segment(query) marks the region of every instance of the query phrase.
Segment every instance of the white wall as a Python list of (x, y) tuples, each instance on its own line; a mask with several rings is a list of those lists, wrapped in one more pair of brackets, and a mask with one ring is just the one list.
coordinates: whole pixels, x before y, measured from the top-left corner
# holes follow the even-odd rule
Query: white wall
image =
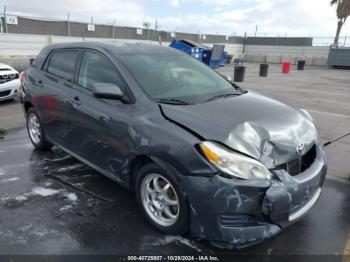
[(315, 47), (311, 46), (306, 47), (298, 46), (273, 46), (251, 45), (247, 45), (246, 48), (246, 54), (253, 55), (267, 55), (290, 56), (296, 56), (294, 57), (300, 56), (311, 57), (309, 58), (316, 57), (328, 57), (328, 55), (329, 47), (323, 46), (319, 47), (319, 46)]
[(37, 54), (48, 42), (48, 36), (30, 35), (4, 34), (0, 34), (0, 56), (11, 56), (16, 55), (21, 56), (25, 55), (26, 56), (32, 56)]
[[(294, 63), (302, 57), (307, 60), (307, 64), (314, 65), (323, 65), (327, 64), (328, 51), (328, 47), (311, 47), (289, 46), (273, 46), (247, 45), (245, 52), (245, 60), (249, 62), (260, 62), (279, 63), (287, 59)], [(34, 35), (14, 34), (0, 34), (0, 61), (5, 62), (7, 57), (15, 56), (22, 57), (26, 56), (33, 57), (38, 54), (43, 47), (50, 43), (71, 42), (82, 41), (81, 37), (49, 36)], [(140, 42), (151, 43), (156, 45), (160, 44), (156, 41), (121, 39), (114, 40), (109, 38), (85, 38), (85, 41), (96, 41), (108, 43), (121, 42)], [(225, 44), (225, 50), (236, 57), (242, 57), (242, 52), (243, 46), (240, 44)], [(162, 46), (168, 46), (170, 42), (163, 42)], [(208, 46), (212, 46), (214, 44), (207, 44)]]

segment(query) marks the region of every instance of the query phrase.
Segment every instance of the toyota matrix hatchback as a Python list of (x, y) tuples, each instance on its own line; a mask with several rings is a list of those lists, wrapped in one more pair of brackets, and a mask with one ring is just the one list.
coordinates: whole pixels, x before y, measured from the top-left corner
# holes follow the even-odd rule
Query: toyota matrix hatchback
[(148, 221), (158, 229), (168, 234), (179, 234), (189, 231), (195, 237), (208, 240), (216, 246), (231, 248), (248, 246), (273, 236), (305, 215), (319, 198), (327, 170), (325, 157), (313, 119), (307, 112), (250, 91), (243, 90), (203, 64), (175, 49), (153, 45), (122, 43), (115, 45), (82, 42), (52, 45), (44, 48), (24, 75), (22, 82), (24, 95), (23, 104), (27, 119), (27, 126), (30, 139), (37, 149), (45, 150), (54, 145), (127, 188), (135, 192), (138, 204)]

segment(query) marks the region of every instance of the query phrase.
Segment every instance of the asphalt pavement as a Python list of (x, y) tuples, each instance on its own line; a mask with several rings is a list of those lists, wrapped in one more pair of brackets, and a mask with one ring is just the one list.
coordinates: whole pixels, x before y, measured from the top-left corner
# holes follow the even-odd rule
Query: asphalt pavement
[[(349, 238), (350, 226), (350, 185), (327, 179), (320, 199), (308, 214), (301, 220), (277, 236), (258, 245), (241, 250), (225, 250), (213, 247), (206, 241), (193, 239), (189, 235), (177, 236), (164, 235), (149, 225), (137, 208), (134, 195), (117, 184), (57, 149), (42, 153), (35, 150), (29, 140), (26, 129), (11, 130), (0, 143), (0, 254), (5, 255), (35, 254), (86, 255), (124, 255), (128, 254), (141, 255), (197, 254), (216, 255), (315, 255), (335, 255), (350, 254), (350, 242)], [(342, 257), (334, 257), (340, 261)]]

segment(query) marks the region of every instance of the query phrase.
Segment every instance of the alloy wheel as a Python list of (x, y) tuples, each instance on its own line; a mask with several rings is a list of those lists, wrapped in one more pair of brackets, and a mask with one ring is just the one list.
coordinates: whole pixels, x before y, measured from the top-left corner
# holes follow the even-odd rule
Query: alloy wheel
[(28, 128), (29, 134), (34, 144), (39, 144), (41, 140), (41, 132), (40, 123), (38, 118), (34, 113), (30, 113), (28, 117)]
[(178, 197), (174, 188), (170, 182), (166, 178), (159, 174), (148, 174), (143, 180), (141, 186), (141, 197), (142, 203), (147, 213), (152, 220), (158, 224), (162, 226), (170, 226), (174, 224), (177, 220), (179, 216), (180, 206)]

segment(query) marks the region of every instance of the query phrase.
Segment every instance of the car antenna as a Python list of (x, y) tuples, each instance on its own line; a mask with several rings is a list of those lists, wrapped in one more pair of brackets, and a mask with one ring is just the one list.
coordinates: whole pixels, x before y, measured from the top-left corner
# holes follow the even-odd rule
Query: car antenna
[(345, 138), (345, 137), (350, 135), (350, 131), (342, 135), (327, 142), (323, 144), (323, 147), (326, 147), (333, 143), (338, 141), (344, 138)]

